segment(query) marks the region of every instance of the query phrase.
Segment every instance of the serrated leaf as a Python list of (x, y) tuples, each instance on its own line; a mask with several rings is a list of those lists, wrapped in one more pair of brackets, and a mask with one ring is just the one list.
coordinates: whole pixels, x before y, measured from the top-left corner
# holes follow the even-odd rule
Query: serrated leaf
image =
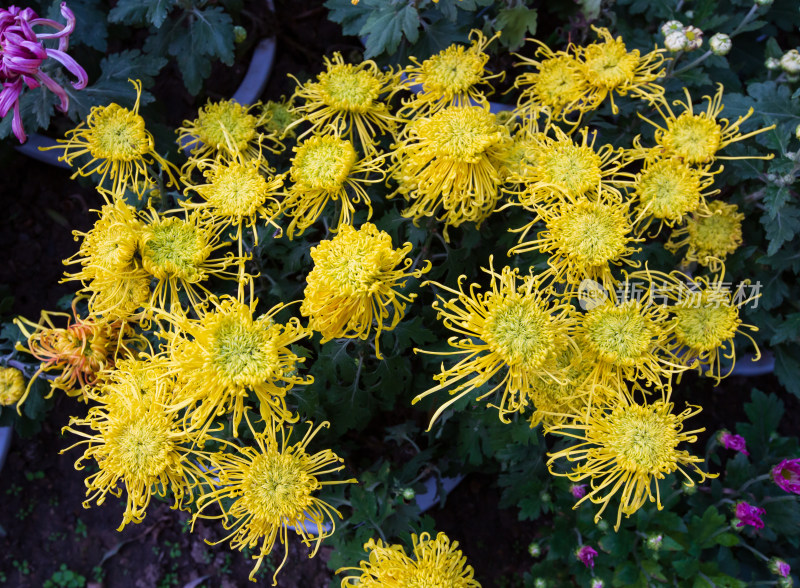
[(168, 14), (175, 4), (175, 0), (149, 0), (146, 15), (145, 14), (147, 21), (157, 28), (160, 28), (166, 19)]
[(192, 12), (194, 19), (190, 25), (191, 49), (204, 55), (216, 57), (226, 65), (232, 65), (234, 60), (234, 44), (233, 23), (231, 18), (221, 7), (213, 6), (200, 10), (196, 9)]
[[(784, 403), (774, 394), (767, 395), (757, 389), (752, 389), (751, 400), (743, 406), (750, 423), (738, 424), (737, 429), (745, 438), (753, 460), (757, 462), (761, 457), (768, 443), (770, 434), (776, 430), (784, 412)], [(799, 378), (800, 374), (794, 377)]]
[(785, 204), (791, 200), (792, 194), (788, 188), (783, 186), (768, 186), (765, 190), (763, 200), (764, 205), (769, 219), (772, 220), (776, 218)]
[[(93, 0), (70, 0), (69, 7), (74, 14), (78, 24), (70, 36), (70, 48), (82, 44), (104, 53), (107, 51), (107, 38), (108, 34), (107, 21), (107, 12), (99, 7), (97, 2)], [(61, 0), (55, 0), (48, 11), (48, 17), (62, 23), (60, 11)]]
[(774, 255), (786, 242), (791, 241), (800, 230), (800, 209), (790, 206), (784, 206), (773, 220), (766, 216), (762, 216), (760, 221), (765, 230), (767, 238), (769, 242), (767, 249), (767, 256)]
[(419, 16), (415, 7), (409, 3), (398, 10), (391, 4), (387, 3), (370, 15), (359, 34), (366, 36), (365, 50), (364, 57), (371, 58), (385, 52), (391, 54), (396, 52), (403, 37), (404, 30), (412, 27), (416, 30), (419, 25)]
[(148, 4), (143, 0), (118, 0), (115, 6), (109, 11), (108, 18), (109, 22), (131, 25), (143, 25), (146, 21), (145, 17), (148, 11)]
[(202, 88), (203, 81), (210, 75), (211, 69), (211, 62), (207, 56), (201, 53), (193, 51), (193, 43), (191, 34), (186, 29), (177, 29), (170, 45), (170, 53), (175, 55), (185, 85), (190, 94), (197, 95)]
[(501, 41), (512, 51), (517, 49), (523, 45), (525, 38), (527, 34), (535, 35), (537, 27), (537, 22), (538, 14), (536, 10), (527, 7), (523, 5), (499, 11), (496, 22), (496, 29), (502, 31)]
[(790, 392), (800, 398), (800, 359), (800, 345), (793, 344), (791, 345), (781, 345), (774, 348), (773, 350), (775, 357), (775, 374), (778, 378), (781, 384)]
[(718, 544), (728, 547), (732, 547), (738, 545), (740, 541), (739, 537), (732, 533), (723, 533), (714, 537), (714, 541)]
[(770, 345), (777, 345), (789, 341), (797, 341), (800, 337), (800, 311), (786, 315), (775, 330), (773, 335), (770, 339)]

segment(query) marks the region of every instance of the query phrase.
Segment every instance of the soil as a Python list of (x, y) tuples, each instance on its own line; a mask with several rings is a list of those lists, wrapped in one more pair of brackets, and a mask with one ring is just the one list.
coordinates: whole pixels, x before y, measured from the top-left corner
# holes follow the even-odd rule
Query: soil
[[(81, 452), (78, 448), (58, 455), (71, 441), (60, 435), (70, 416), (81, 416), (87, 408), (70, 398), (60, 398), (38, 436), (28, 439), (15, 438), (0, 480), (0, 586), (41, 587), (50, 579), (56, 587), (82, 584), (55, 583), (58, 571), (83, 576), (92, 588), (134, 587), (139, 588), (247, 586), (252, 561), (223, 544), (216, 546), (205, 543), (225, 537), (218, 525), (198, 523), (192, 533), (188, 533), (188, 513), (172, 510), (167, 503), (154, 500), (143, 523), (117, 531), (125, 504), (111, 496), (104, 505), (83, 509), (85, 472), (75, 471), (73, 464)], [(65, 270), (59, 260), (77, 250), (72, 230), (88, 231), (101, 200), (91, 187), (72, 180), (68, 171), (45, 167), (14, 152), (7, 144), (0, 147), (0, 164), (6, 172), (0, 191), (0, 299), (13, 294), (10, 306), (0, 308), (0, 321), (19, 314), (35, 319), (41, 309), (55, 309), (60, 298), (73, 294), (73, 284), (59, 284)], [(437, 527), (459, 542), (483, 586), (515, 586), (529, 565), (525, 548), (536, 534), (535, 525), (519, 522), (513, 509), (498, 510), (499, 492), (491, 477), (475, 475), (466, 478), (450, 495), (444, 508), (432, 511)], [(357, 39), (342, 37), (338, 26), (327, 21), (325, 10), (316, 1), (278, 3), (278, 56), (264, 99), (276, 99), (291, 92), (290, 73), (302, 80), (322, 69), (321, 56), (339, 50), (348, 58), (361, 49)], [(729, 379), (719, 389), (692, 382), (698, 396), (686, 400), (707, 408), (700, 416), (708, 434), (746, 419), (742, 407), (754, 385), (767, 392), (781, 389), (774, 377), (755, 379)], [(333, 574), (325, 567), (330, 548), (323, 547), (315, 558), (308, 559), (308, 549), (291, 537), (288, 560), (278, 579), (284, 588), (315, 588), (328, 586)], [(197, 104), (188, 96), (173, 101), (167, 116), (173, 124), (192, 116)], [(179, 95), (182, 87), (168, 71), (159, 81), (155, 94)], [(800, 406), (795, 398), (782, 393), (789, 415), (800, 416)], [(223, 75), (222, 87), (235, 87), (235, 78), (245, 70), (242, 66)], [(257, 585), (270, 585), (272, 560), (265, 563)], [(784, 435), (798, 430), (800, 423), (785, 418), (781, 426)]]

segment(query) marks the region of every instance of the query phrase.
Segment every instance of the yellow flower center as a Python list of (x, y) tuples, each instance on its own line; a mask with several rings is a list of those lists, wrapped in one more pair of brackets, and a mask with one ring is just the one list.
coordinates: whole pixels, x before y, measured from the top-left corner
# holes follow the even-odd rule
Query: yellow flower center
[(701, 185), (697, 175), (686, 165), (674, 159), (666, 159), (657, 162), (646, 169), (638, 179), (636, 188), (640, 201), (640, 207), (656, 218), (677, 221), (682, 219), (684, 215), (695, 210), (700, 202)]
[(636, 69), (639, 64), (639, 50), (628, 52), (624, 43), (619, 40), (610, 40), (604, 43), (590, 45), (586, 47), (584, 55), (584, 73), (590, 85), (610, 90), (624, 85), (633, 81)]
[(692, 243), (700, 250), (709, 252), (714, 255), (724, 256), (736, 249), (741, 240), (741, 221), (733, 215), (724, 214), (724, 209), (722, 214), (712, 214), (706, 217), (699, 217), (693, 222), (689, 224), (689, 229)]
[(571, 196), (578, 196), (599, 185), (601, 178), (601, 158), (592, 148), (584, 145), (576, 145), (567, 139), (548, 146), (539, 151), (537, 160), (538, 166), (538, 171), (541, 175), (541, 180), (555, 185)]
[(503, 134), (493, 114), (481, 107), (449, 107), (418, 123), (418, 135), (428, 140), (435, 155), (441, 157), (465, 163), (478, 163), (483, 155), (488, 149), (502, 140)]
[(206, 237), (195, 224), (173, 217), (161, 220), (145, 228), (142, 237), (142, 260), (144, 269), (160, 280), (174, 277), (189, 281), (200, 281), (204, 275), (200, 267), (207, 258), (209, 253)]
[(278, 525), (304, 518), (303, 513), (312, 503), (311, 493), (321, 486), (315, 477), (309, 474), (297, 455), (287, 452), (282, 454), (275, 453), (263, 454), (256, 456), (246, 472), (242, 484), (244, 492), (242, 496), (244, 510), (253, 514), (255, 521), (265, 524)]
[(380, 95), (382, 82), (368, 71), (356, 67), (351, 64), (333, 64), (329, 71), (321, 73), (318, 79), (323, 102), (337, 110), (362, 114), (368, 112)]
[(533, 88), (534, 93), (540, 102), (556, 110), (560, 110), (569, 104), (580, 99), (584, 92), (586, 81), (575, 59), (569, 55), (558, 56), (542, 61)]
[(559, 246), (560, 253), (584, 266), (599, 266), (616, 259), (624, 253), (631, 228), (626, 214), (620, 209), (612, 205), (594, 201), (582, 200), (576, 204), (568, 203), (563, 204), (559, 215), (548, 226), (554, 239)]
[(198, 114), (198, 118), (195, 122), (196, 133), (201, 142), (209, 146), (217, 148), (221, 146), (227, 146), (229, 141), (236, 150), (244, 150), (256, 135), (257, 118), (248, 113), (248, 108), (234, 101), (230, 100), (206, 105)]
[(725, 341), (733, 338), (740, 322), (737, 309), (729, 304), (720, 295), (715, 299), (709, 296), (709, 292), (704, 292), (699, 300), (694, 300), (684, 306), (678, 306), (671, 309), (675, 316), (675, 327), (674, 331), (678, 342), (697, 352), (714, 351)]
[(296, 154), (292, 162), (291, 175), (293, 181), (302, 184), (311, 189), (318, 189), (333, 192), (339, 191), (347, 178), (356, 160), (356, 153), (351, 143), (333, 136), (313, 136), (295, 149)]
[(137, 417), (120, 425), (119, 430), (110, 436), (109, 444), (109, 458), (117, 465), (114, 469), (128, 474), (139, 480), (147, 480), (160, 474), (171, 462), (170, 455), (173, 449), (169, 436), (170, 427), (166, 417), (155, 412), (147, 412)]
[[(640, 474), (650, 474), (673, 471), (676, 462), (675, 449), (679, 442), (678, 433), (675, 428), (674, 417), (660, 414), (652, 407), (636, 405), (616, 406), (609, 418), (607, 437), (602, 444), (611, 452), (617, 455), (617, 466), (625, 471)], [(662, 404), (657, 401), (656, 406)]]
[(286, 104), (281, 102), (268, 101), (264, 107), (264, 111), (267, 116), (267, 120), (265, 124), (266, 129), (271, 132), (282, 134), (289, 125), (297, 120), (297, 117), (291, 112)]
[(89, 150), (93, 158), (115, 161), (132, 161), (140, 158), (151, 150), (152, 143), (145, 129), (145, 120), (137, 114), (112, 102), (108, 107), (98, 108), (90, 118), (89, 129), (87, 133)]
[(224, 165), (220, 164), (216, 167), (212, 175), (210, 184), (203, 189), (202, 193), (210, 204), (214, 207), (216, 212), (225, 217), (248, 217), (254, 215), (259, 207), (265, 202), (269, 191), (268, 185), (265, 179), (253, 165), (247, 165), (235, 162)]
[(554, 349), (554, 337), (548, 313), (540, 307), (536, 299), (513, 296), (503, 301), (491, 310), (486, 320), (484, 337), (491, 348), (502, 357), (508, 365), (522, 364), (527, 368), (532, 370), (544, 363)]
[(279, 361), (275, 345), (264, 326), (258, 323), (254, 324), (242, 320), (236, 315), (223, 317), (213, 334), (213, 363), (227, 381), (240, 385), (263, 381), (272, 374)]
[(463, 93), (480, 81), (485, 62), (480, 52), (461, 46), (454, 45), (424, 61), (421, 67), (421, 78), (423, 82), (423, 87), (426, 92), (454, 94)]
[(602, 360), (621, 366), (632, 366), (650, 351), (653, 340), (658, 334), (658, 326), (649, 318), (642, 313), (639, 303), (631, 301), (617, 307), (609, 302), (595, 308), (586, 314), (584, 321), (586, 336), (591, 346)]
[(16, 403), (23, 395), (25, 388), (25, 381), (21, 371), (12, 367), (0, 367), (0, 405), (5, 406), (10, 406)]
[(685, 112), (673, 120), (668, 121), (667, 131), (661, 134), (659, 141), (668, 151), (683, 159), (687, 163), (692, 164), (703, 163), (713, 160), (714, 156), (721, 146), (722, 134), (722, 129), (713, 119), (708, 117)]

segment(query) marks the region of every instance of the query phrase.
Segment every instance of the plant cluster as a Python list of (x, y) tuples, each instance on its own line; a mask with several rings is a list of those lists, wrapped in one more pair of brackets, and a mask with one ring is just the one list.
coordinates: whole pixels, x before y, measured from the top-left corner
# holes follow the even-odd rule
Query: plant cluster
[[(141, 81), (133, 109), (114, 103), (96, 107), (57, 147), (78, 176), (93, 178), (104, 202), (93, 228), (81, 234), (66, 279), (78, 283), (72, 314), (44, 313), (40, 321), (16, 320), (26, 351), (39, 362), (25, 390), (16, 367), (3, 368), (0, 397), (21, 411), (37, 398), (36, 375), (49, 375), (51, 388), (90, 403), (87, 416), (73, 418), (65, 430), (79, 437), (78, 469), (91, 460), (86, 506), (125, 494), (126, 508), (120, 527), (142, 521), (153, 496), (166, 497), (198, 518), (219, 520), (233, 549), (253, 551), (253, 577), (278, 541), (285, 546), (290, 529), (316, 552), (327, 537), (339, 547), (330, 564), (344, 575), (341, 586), (479, 585), (455, 541), (434, 530), (413, 499), (430, 478), (439, 487), (456, 464), (477, 469), (496, 467), (505, 505), (518, 505), (523, 520), (551, 516), (549, 529), (528, 551), (536, 561), (524, 582), (536, 588), (574, 578), (598, 588), (700, 579), (700, 586), (735, 585), (771, 574), (781, 586), (791, 585), (791, 552), (798, 543), (800, 478), (797, 440), (774, 435), (783, 410), (780, 400), (756, 391), (745, 410), (750, 420), (710, 441), (705, 457), (691, 446), (705, 430), (681, 380), (718, 383), (735, 369), (738, 343), (752, 344), (756, 360), (766, 311), (781, 303), (745, 270), (746, 202), (728, 188), (743, 166), (780, 177), (756, 196), (788, 210), (798, 166), (784, 167), (791, 136), (786, 118), (764, 123), (754, 114), (753, 100), (789, 100), (788, 74), (773, 93), (727, 96), (721, 84), (680, 81), (680, 58), (701, 46), (702, 33), (676, 21), (661, 28), (666, 48), (632, 49), (626, 39), (594, 26), (595, 40), (557, 50), (538, 40), (525, 47), (512, 81), (517, 105), (499, 110), (487, 96), (503, 76), (491, 70), (489, 48), (504, 36), (472, 31), (468, 45), (453, 45), (401, 68), (381, 68), (371, 60), (353, 65), (334, 53), (316, 79), (298, 83), (291, 99), (248, 106), (229, 101), (210, 102), (176, 132), (187, 159), (180, 167), (159, 154), (140, 111)], [(401, 457), (367, 452), (346, 433), (376, 429)], [(795, 263), (779, 247), (795, 235), (767, 235), (766, 266)], [(725, 39), (717, 38), (709, 53), (684, 66), (688, 72), (721, 55)], [(729, 30), (728, 41), (752, 25), (756, 7)], [(717, 448), (736, 451), (720, 475), (703, 462), (722, 465)], [(764, 569), (736, 562), (742, 550)], [(385, 426), (390, 410), (405, 415)], [(753, 148), (758, 140), (780, 154)], [(719, 510), (729, 504), (732, 521)], [(415, 422), (429, 423), (424, 436)]]

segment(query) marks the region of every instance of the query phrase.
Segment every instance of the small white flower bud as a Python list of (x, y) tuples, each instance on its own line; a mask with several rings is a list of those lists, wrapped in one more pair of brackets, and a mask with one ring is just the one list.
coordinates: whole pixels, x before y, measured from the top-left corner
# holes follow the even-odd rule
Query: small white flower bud
[(800, 74), (800, 54), (796, 49), (792, 49), (783, 55), (780, 60), (780, 67), (789, 75), (795, 75)]
[(770, 57), (765, 60), (765, 67), (769, 70), (775, 70), (780, 69), (781, 65), (780, 60), (774, 57)]
[(692, 51), (698, 49), (702, 46), (703, 40), (703, 31), (696, 27), (690, 26), (684, 30), (684, 33), (688, 39), (687, 50)]
[(675, 20), (670, 20), (662, 25), (661, 28), (662, 35), (666, 38), (669, 34), (677, 32), (683, 32), (684, 28), (683, 24), (679, 21)]
[(728, 35), (721, 33), (717, 33), (711, 37), (709, 41), (710, 49), (714, 55), (723, 56), (727, 55), (730, 51), (732, 47), (732, 43), (731, 39)]
[(676, 52), (684, 50), (687, 48), (689, 41), (686, 35), (681, 31), (679, 32), (673, 32), (666, 36), (664, 43), (665, 48), (671, 52)]

